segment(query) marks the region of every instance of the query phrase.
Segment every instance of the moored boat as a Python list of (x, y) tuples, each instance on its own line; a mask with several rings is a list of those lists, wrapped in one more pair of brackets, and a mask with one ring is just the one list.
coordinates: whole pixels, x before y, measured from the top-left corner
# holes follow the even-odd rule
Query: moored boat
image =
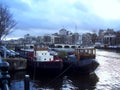
[[(55, 55), (51, 55), (49, 51), (48, 52), (48, 48), (36, 48), (35, 50), (34, 48), (33, 57), (28, 58), (27, 65), (28, 69), (32, 69), (36, 71), (37, 73), (44, 74), (50, 74), (48, 75), (53, 74), (55, 74), (53, 75), (58, 74), (61, 72), (61, 71), (63, 67), (63, 63), (62, 59)], [(31, 54), (30, 54), (31, 56), (33, 55)]]
[(67, 73), (68, 71), (69, 75), (70, 73), (75, 74), (89, 74), (95, 71), (99, 64), (95, 59), (96, 53), (95, 49), (93, 48), (94, 49), (89, 48), (83, 49), (79, 48), (75, 50), (75, 54), (71, 55), (70, 55), (63, 60), (64, 65), (64, 69), (68, 69)]

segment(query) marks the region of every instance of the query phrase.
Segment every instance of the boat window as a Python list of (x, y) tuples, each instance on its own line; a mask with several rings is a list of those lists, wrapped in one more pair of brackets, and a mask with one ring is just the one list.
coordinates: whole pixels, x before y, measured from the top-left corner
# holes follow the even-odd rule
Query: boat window
[(34, 47), (35, 46), (30, 46), (30, 49), (33, 49)]
[(82, 50), (80, 50), (80, 52), (85, 52)]
[(46, 60), (46, 59), (47, 58), (43, 59)]

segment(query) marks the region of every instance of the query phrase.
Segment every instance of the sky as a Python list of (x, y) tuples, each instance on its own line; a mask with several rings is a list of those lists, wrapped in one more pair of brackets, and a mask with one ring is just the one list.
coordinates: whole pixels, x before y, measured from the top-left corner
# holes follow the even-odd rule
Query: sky
[(81, 33), (90, 32), (94, 30), (97, 31), (100, 29), (105, 29), (110, 28), (116, 30), (120, 30), (120, 0), (0, 0), (0, 3), (4, 4), (9, 7), (10, 11), (13, 15), (13, 19), (17, 22), (17, 25), (13, 28), (13, 32), (6, 37), (7, 38), (17, 38), (24, 37), (25, 34), (29, 34), (32, 36), (40, 36), (46, 34), (58, 33), (60, 29), (64, 28), (68, 30), (73, 32), (77, 32)]

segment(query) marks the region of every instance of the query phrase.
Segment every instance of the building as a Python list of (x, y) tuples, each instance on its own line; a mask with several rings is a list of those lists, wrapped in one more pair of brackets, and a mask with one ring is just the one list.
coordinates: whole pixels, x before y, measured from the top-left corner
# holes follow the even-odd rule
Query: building
[(116, 32), (116, 45), (120, 47), (120, 30)]
[(64, 29), (59, 30), (59, 35), (68, 35), (68, 31), (67, 30), (63, 28)]
[(60, 36), (52, 35), (45, 35), (43, 39), (45, 40), (43, 40), (45, 44), (57, 44), (61, 43), (61, 39)]
[(103, 39), (104, 44), (111, 46), (117, 45), (116, 44), (116, 34), (114, 30), (112, 29), (107, 29), (107, 30), (104, 35), (104, 41)]
[(82, 35), (82, 45), (85, 46), (89, 46), (93, 45), (92, 41), (92, 37), (91, 33), (86, 33)]
[(98, 41), (96, 42), (100, 42), (102, 45), (104, 42), (104, 35), (106, 31), (101, 29), (100, 29), (98, 33)]

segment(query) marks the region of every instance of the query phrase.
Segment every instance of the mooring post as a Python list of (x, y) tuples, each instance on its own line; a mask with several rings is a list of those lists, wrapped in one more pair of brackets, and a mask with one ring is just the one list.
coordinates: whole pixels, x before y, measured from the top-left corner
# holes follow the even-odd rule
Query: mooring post
[(1, 64), (0, 62), (0, 67), (1, 75), (0, 80), (1, 78), (1, 84), (2, 90), (9, 90), (10, 79), (10, 75), (8, 73), (9, 63), (7, 62), (2, 62)]
[(29, 75), (25, 75), (24, 84), (24, 90), (30, 90), (30, 79)]

